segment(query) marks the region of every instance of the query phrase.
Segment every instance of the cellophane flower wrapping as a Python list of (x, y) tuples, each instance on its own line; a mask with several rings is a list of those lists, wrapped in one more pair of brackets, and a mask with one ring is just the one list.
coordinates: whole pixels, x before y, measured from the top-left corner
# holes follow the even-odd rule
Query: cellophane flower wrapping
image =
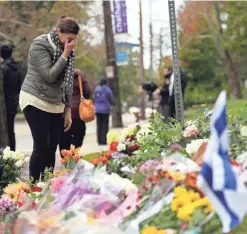
[[(44, 198), (39, 201), (35, 209), (32, 210), (23, 208), (19, 217), (19, 223), (17, 227), (17, 233), (31, 233), (59, 233), (63, 234), (72, 233), (85, 233), (89, 234), (104, 233), (115, 233), (124, 234), (116, 227), (135, 207), (137, 199), (138, 193), (137, 187), (128, 180), (122, 178), (115, 174), (109, 175), (105, 173), (104, 169), (96, 169), (84, 161), (78, 163), (71, 174), (50, 180), (51, 185), (51, 189)], [(129, 207), (131, 203), (134, 207)]]

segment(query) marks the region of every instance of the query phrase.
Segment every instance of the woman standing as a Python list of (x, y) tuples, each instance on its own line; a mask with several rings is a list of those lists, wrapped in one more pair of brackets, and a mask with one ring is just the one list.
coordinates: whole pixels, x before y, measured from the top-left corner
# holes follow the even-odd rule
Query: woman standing
[(98, 144), (101, 145), (106, 145), (107, 143), (106, 135), (107, 135), (109, 128), (109, 118), (111, 110), (111, 106), (113, 103), (113, 96), (112, 91), (107, 85), (107, 81), (105, 78), (101, 78), (100, 84), (96, 87), (94, 95), (95, 110), (97, 119), (97, 136)]
[[(60, 151), (64, 149), (65, 149), (69, 150), (71, 145), (71, 144), (75, 146), (77, 148), (82, 146), (84, 138), (86, 131), (86, 126), (85, 122), (80, 119), (79, 114), (79, 110), (80, 100), (81, 98), (80, 93), (79, 82), (83, 83), (82, 84), (83, 95), (85, 99), (91, 98), (90, 97), (91, 93), (89, 85), (85, 77), (84, 73), (79, 70), (80, 69), (75, 69), (74, 72), (74, 83), (73, 87), (72, 104), (72, 124), (70, 130), (66, 132), (63, 131), (60, 138), (60, 142), (59, 145)], [(63, 129), (63, 124), (62, 127)]]
[(76, 45), (76, 40), (79, 29), (79, 25), (74, 19), (64, 16), (61, 17), (57, 26), (51, 30), (49, 34), (42, 35), (36, 38), (31, 45), (28, 57), (28, 70), (23, 84), (21, 89), (20, 98), (20, 107), (23, 112), (31, 130), (34, 144), (29, 167), (30, 176), (36, 181), (41, 177), (46, 167), (53, 169), (55, 165), (55, 155), (61, 132), (61, 124), (64, 113), (64, 131), (68, 131), (72, 125), (71, 112), (71, 108), (74, 76), (73, 72), (74, 68), (74, 49)]

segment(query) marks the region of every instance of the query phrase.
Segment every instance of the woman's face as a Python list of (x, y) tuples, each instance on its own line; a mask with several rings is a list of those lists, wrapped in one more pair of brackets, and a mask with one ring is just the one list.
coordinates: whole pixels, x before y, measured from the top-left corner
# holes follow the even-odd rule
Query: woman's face
[(69, 43), (77, 38), (77, 35), (76, 34), (72, 34), (62, 33), (60, 29), (61, 28), (57, 28), (57, 33), (60, 41), (62, 45), (64, 45), (67, 39)]

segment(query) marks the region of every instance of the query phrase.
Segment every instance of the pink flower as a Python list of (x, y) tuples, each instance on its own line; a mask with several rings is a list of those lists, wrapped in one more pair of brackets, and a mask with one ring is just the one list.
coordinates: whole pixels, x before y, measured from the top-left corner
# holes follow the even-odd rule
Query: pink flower
[(181, 145), (177, 144), (172, 144), (170, 147), (171, 154), (172, 153), (178, 151), (183, 151), (183, 149)]
[(53, 183), (51, 188), (53, 193), (57, 193), (61, 191), (62, 188), (65, 183), (65, 178), (63, 177), (58, 177)]
[(194, 125), (191, 125), (187, 127), (184, 132), (183, 135), (185, 138), (196, 136), (200, 133), (199, 129)]
[(146, 173), (152, 171), (159, 163), (158, 161), (154, 160), (149, 160), (145, 162), (140, 168), (140, 172)]
[(188, 230), (188, 224), (186, 223), (182, 223), (181, 225), (181, 229), (184, 230)]

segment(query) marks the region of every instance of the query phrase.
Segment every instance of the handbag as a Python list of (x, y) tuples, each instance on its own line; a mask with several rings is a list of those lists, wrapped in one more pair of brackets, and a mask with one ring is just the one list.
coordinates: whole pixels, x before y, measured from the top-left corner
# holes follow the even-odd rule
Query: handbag
[(80, 75), (78, 75), (79, 82), (80, 96), (79, 114), (81, 120), (85, 122), (90, 122), (94, 120), (95, 118), (95, 110), (94, 105), (92, 101), (93, 100), (86, 99), (84, 98), (83, 93), (82, 83), (82, 79)]

